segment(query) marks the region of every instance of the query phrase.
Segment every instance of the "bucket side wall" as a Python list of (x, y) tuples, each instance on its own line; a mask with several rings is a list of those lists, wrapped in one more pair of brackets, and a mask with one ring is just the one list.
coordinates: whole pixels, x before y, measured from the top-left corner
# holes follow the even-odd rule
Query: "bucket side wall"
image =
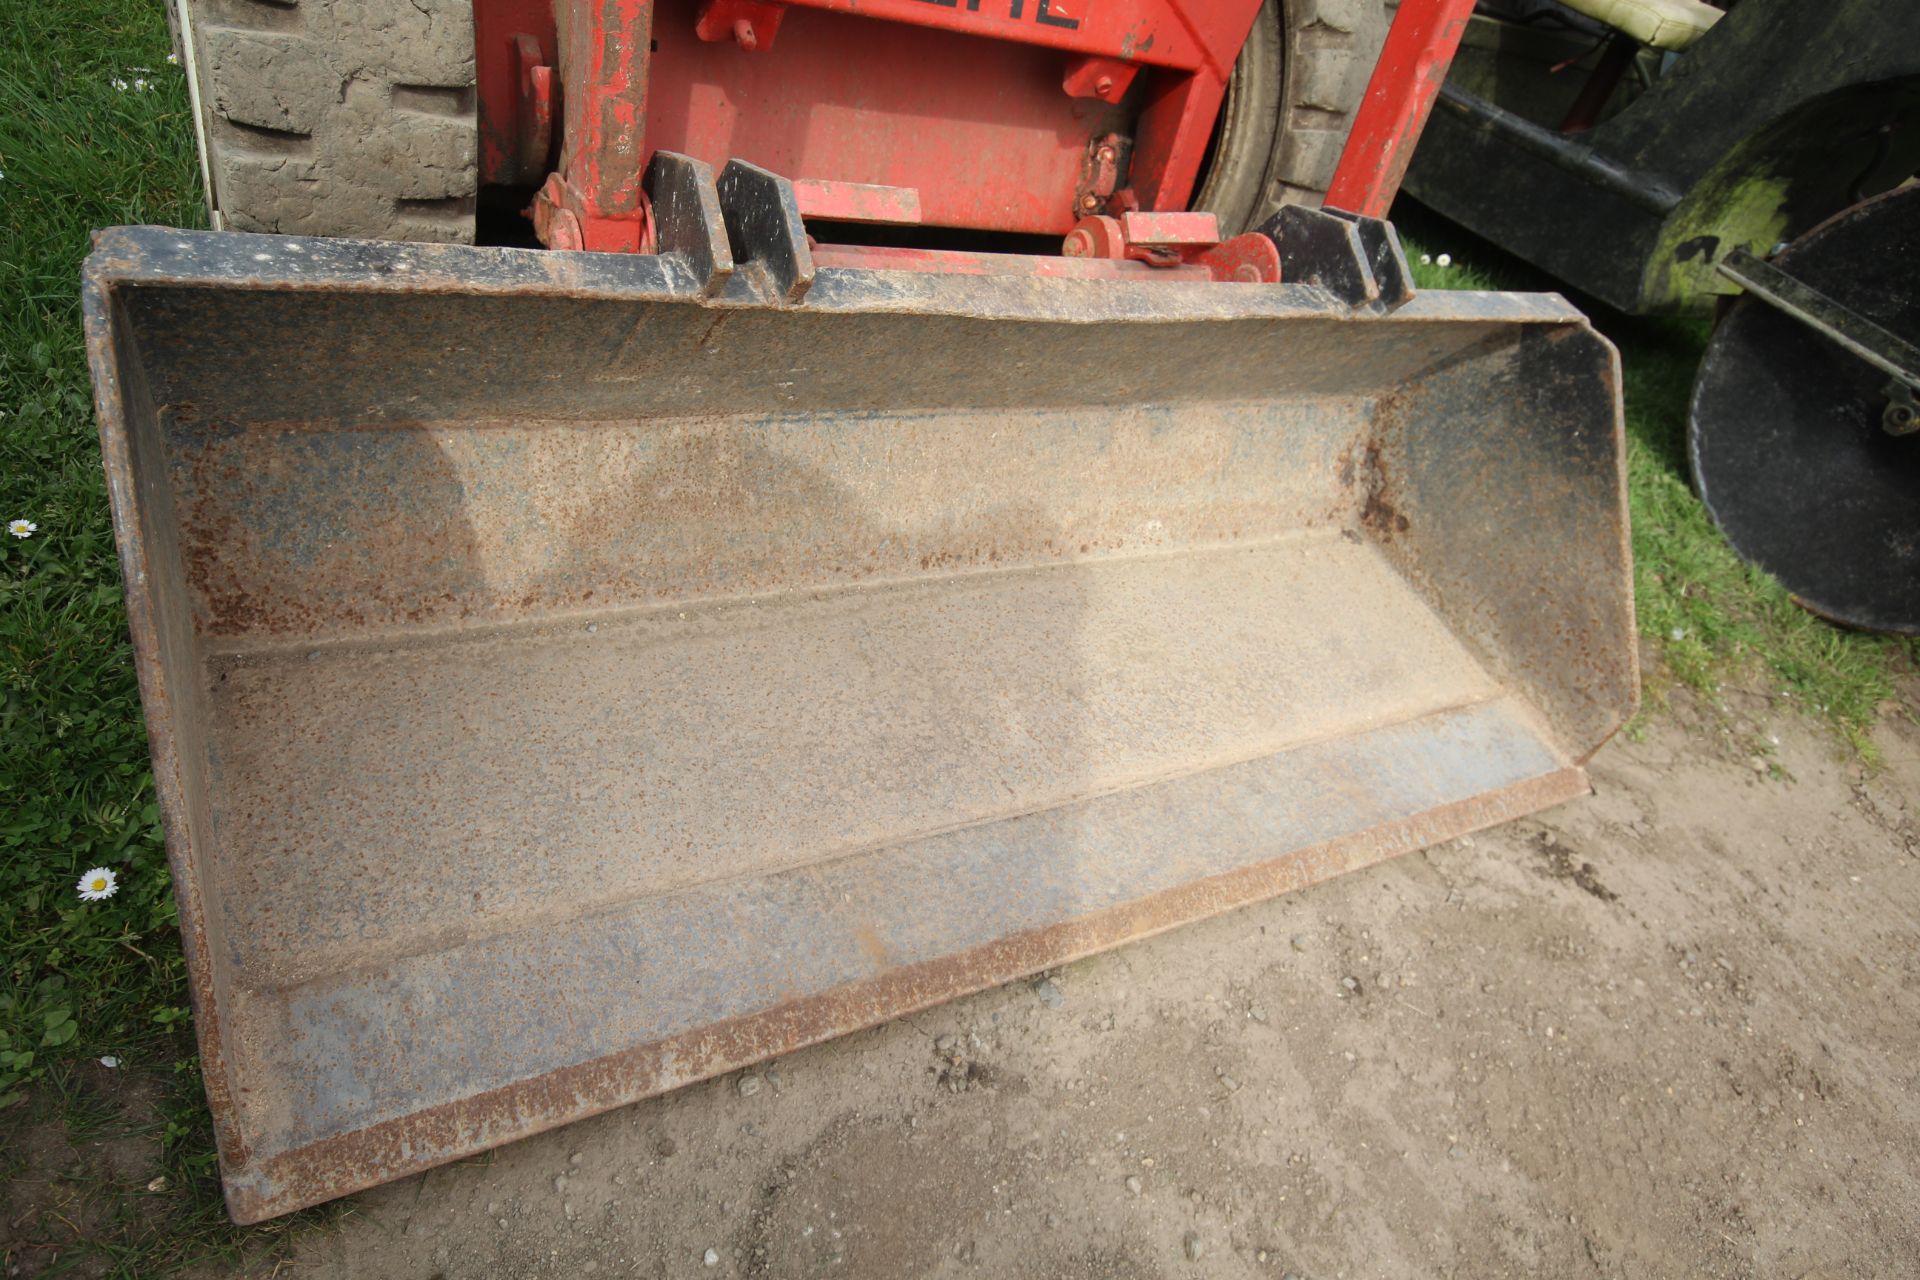
[(246, 1145), (233, 1118), (235, 1085), (231, 1063), (222, 1046), (234, 977), (223, 935), (219, 888), (202, 864), (213, 841), (203, 656), (176, 534), (178, 525), (145, 355), (129, 323), (118, 291), (92, 278), (83, 287), (83, 307), (104, 464), (156, 787), (187, 963), (194, 1020), (223, 1161), (245, 1161)]
[(1381, 404), (1370, 454), (1373, 470), (1363, 515), (1368, 532), (1497, 680), (1525, 695), (1573, 757), (1583, 762), (1632, 716), (1639, 700), (1618, 356), (1611, 344), (1584, 324), (1512, 329), (1433, 369)]

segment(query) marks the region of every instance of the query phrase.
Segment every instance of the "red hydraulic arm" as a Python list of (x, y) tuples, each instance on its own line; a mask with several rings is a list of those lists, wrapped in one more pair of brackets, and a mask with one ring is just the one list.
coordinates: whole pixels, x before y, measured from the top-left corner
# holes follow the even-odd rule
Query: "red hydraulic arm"
[(1385, 219), (1472, 13), (1475, 0), (1402, 0), (1324, 201), (1327, 207)]

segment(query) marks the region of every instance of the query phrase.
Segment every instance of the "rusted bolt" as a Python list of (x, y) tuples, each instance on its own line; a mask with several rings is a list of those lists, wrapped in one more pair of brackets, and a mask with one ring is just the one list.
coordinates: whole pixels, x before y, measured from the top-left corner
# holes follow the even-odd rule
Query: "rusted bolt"
[(1117, 157), (1117, 151), (1111, 144), (1099, 146), (1096, 154), (1098, 159), (1103, 162), (1113, 162)]
[(1099, 204), (1099, 200), (1098, 196), (1092, 193), (1087, 193), (1081, 197), (1079, 204), (1082, 209), (1090, 211), (1096, 209)]
[(732, 33), (737, 43), (744, 49), (751, 50), (757, 48), (757, 37), (751, 22), (745, 19), (740, 19), (733, 22)]
[(1114, 82), (1110, 76), (1101, 76), (1096, 79), (1094, 86), (1097, 94), (1104, 97), (1112, 91)]
[(1091, 256), (1094, 247), (1092, 237), (1086, 229), (1076, 229), (1070, 233), (1063, 243), (1062, 252), (1064, 256), (1077, 257)]

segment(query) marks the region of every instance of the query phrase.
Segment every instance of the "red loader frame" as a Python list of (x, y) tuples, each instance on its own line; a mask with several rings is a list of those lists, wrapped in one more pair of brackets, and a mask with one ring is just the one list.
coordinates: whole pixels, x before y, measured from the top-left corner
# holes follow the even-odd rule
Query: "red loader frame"
[[(680, 152), (718, 167), (735, 157), (794, 178), (805, 216), (1064, 237), (1090, 217), (1115, 219), (1090, 230), (1098, 255), (1193, 267), (1199, 242), (1215, 239), (1197, 224), (1155, 223), (1177, 248), (1128, 254), (1116, 220), (1130, 212), (1169, 214), (1189, 208), (1235, 61), (1262, 0), (608, 0), (479, 0), (475, 7), (482, 185), (540, 188), (531, 211), (542, 241), (555, 248), (650, 252), (654, 235), (642, 178), (655, 151)], [(1404, 0), (1328, 202), (1377, 216), (1385, 211), (1458, 39), (1473, 0)], [(1215, 278), (1271, 278), (1263, 271), (1241, 270)]]

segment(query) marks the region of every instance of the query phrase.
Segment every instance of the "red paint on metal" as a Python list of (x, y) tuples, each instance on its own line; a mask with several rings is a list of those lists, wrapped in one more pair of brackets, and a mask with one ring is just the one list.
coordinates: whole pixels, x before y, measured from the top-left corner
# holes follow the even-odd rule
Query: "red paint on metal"
[[(792, 0), (793, 5), (829, 10), (897, 23), (941, 29), (1003, 42), (1039, 45), (1078, 53), (1115, 58), (1144, 65), (1202, 72), (1224, 84), (1260, 6), (1248, 0), (1208, 0), (1204, 3), (1158, 0), (943, 0)], [(932, 67), (916, 67), (913, 71), (924, 76)]]
[(1113, 58), (1089, 56), (1074, 59), (1069, 64), (1062, 81), (1062, 88), (1070, 97), (1097, 98), (1112, 103), (1121, 102), (1132, 84), (1139, 69), (1136, 64)]
[(1062, 245), (1063, 256), (1078, 261), (1134, 261), (1160, 272), (1204, 270), (1208, 278), (1222, 283), (1279, 283), (1282, 265), (1276, 243), (1263, 233), (1248, 233), (1221, 243), (1216, 215), (1205, 212), (1187, 213), (1127, 213), (1118, 217), (1097, 215), (1083, 219)]
[[(1089, 208), (1078, 182), (1089, 148), (1108, 135), (1129, 143), (1134, 181), (1127, 200), (1117, 200), (1119, 174), (1092, 208), (1183, 209), (1191, 197), (1235, 56), (1258, 8), (1257, 0), (1215, 0), (1186, 15), (1173, 0), (1132, 0), (1096, 9), (1076, 0), (811, 0), (785, 8), (758, 0), (660, 0), (658, 10), (647, 0), (558, 0), (571, 35), (563, 62), (551, 18), (535, 0), (481, 0), (477, 5), (483, 183), (529, 186), (545, 176), (521, 165), (520, 97), (513, 37), (530, 34), (560, 70), (566, 134), (560, 173), (590, 248), (629, 249), (639, 246), (639, 177), (654, 150), (678, 151), (719, 167), (736, 156), (794, 178), (917, 188), (928, 225), (1064, 235)], [(732, 24), (743, 19), (753, 28), (753, 54), (742, 47)], [(772, 33), (762, 15), (781, 13), (779, 48), (768, 55)], [(1137, 126), (1122, 97), (1145, 105)], [(1094, 96), (1069, 96), (1084, 79)]]
[(1172, 81), (1161, 76), (1149, 90), (1150, 97), (1136, 127), (1131, 182), (1142, 207), (1150, 209), (1178, 209), (1186, 206), (1196, 185), (1226, 88), (1226, 80), (1198, 74)]
[(480, 0), (474, 7), (480, 183), (487, 186), (538, 184), (551, 167), (551, 149), (541, 155), (536, 165), (526, 165), (522, 154), (524, 57), (520, 39), (530, 39), (539, 53), (535, 63), (551, 67), (557, 62), (557, 43), (551, 0)]
[[(647, 252), (652, 248), (651, 219), (641, 183), (648, 109), (648, 77), (653, 19), (653, 0), (557, 0), (556, 14), (565, 129), (558, 174), (550, 175), (530, 210), (538, 233), (550, 247), (575, 247), (598, 251)], [(578, 245), (568, 244), (575, 236), (567, 217), (577, 223)]]
[(1129, 244), (1144, 247), (1212, 246), (1220, 240), (1218, 218), (1213, 212), (1131, 212), (1121, 215), (1119, 220), (1122, 233)]
[(1386, 39), (1324, 202), (1328, 207), (1385, 219), (1474, 8), (1474, 0), (1404, 0)]
[(1023, 255), (876, 246), (817, 244), (812, 249), (815, 267), (847, 267), (880, 270), (907, 270), (940, 274), (975, 275), (1022, 275), (1062, 278), (1126, 280), (1130, 281), (1177, 279), (1205, 282), (1214, 278), (1204, 266), (1177, 265), (1169, 269), (1158, 269), (1139, 262), (1104, 257)]
[(1060, 89), (1063, 58), (1049, 49), (955, 36), (926, 28), (877, 23), (812, 9), (793, 8), (782, 23), (778, 46), (770, 56), (697, 39), (690, 0), (661, 0), (645, 149), (681, 152), (719, 168), (736, 157), (793, 179), (873, 184), (918, 190), (925, 225), (1064, 235), (1075, 222), (1076, 185), (1090, 139), (1125, 130), (1125, 110), (1099, 100), (1068, 98)]
[(709, 42), (731, 41), (748, 51), (767, 51), (771, 49), (786, 9), (782, 4), (767, 3), (762, 0), (704, 0), (694, 27), (701, 40)]
[(519, 76), (515, 127), (519, 173), (537, 175), (547, 171), (551, 162), (554, 138), (555, 83), (553, 70), (537, 37), (522, 32), (514, 37), (514, 53)]
[(803, 217), (846, 222), (914, 225), (922, 222), (919, 191), (908, 188), (802, 178), (793, 183), (796, 202)]
[(1278, 283), (1282, 280), (1280, 255), (1276, 243), (1264, 234), (1253, 232), (1234, 237), (1200, 253), (1194, 260), (1207, 268), (1216, 281), (1235, 283)]

